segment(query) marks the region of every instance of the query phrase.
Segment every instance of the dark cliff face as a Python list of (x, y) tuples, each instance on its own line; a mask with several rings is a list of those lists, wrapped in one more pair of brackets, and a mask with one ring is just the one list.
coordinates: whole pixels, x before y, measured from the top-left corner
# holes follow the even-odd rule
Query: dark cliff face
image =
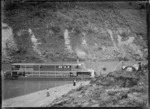
[(18, 48), (16, 51), (14, 50), (10, 57), (15, 62), (16, 60), (20, 62), (55, 61), (72, 61), (77, 59), (77, 57), (83, 60), (97, 60), (120, 59), (146, 59), (148, 54), (147, 52), (146, 13), (145, 3), (135, 2), (98, 2), (100, 3), (94, 2), (69, 2), (62, 2), (64, 3), (56, 2), (49, 2), (45, 1), (41, 3), (39, 2), (30, 2), (30, 0), (25, 0), (21, 2), (16, 0), (16, 2), (8, 3), (6, 2), (4, 9), (5, 17), (3, 22), (8, 24), (13, 29), (14, 37), (13, 37), (16, 43)]

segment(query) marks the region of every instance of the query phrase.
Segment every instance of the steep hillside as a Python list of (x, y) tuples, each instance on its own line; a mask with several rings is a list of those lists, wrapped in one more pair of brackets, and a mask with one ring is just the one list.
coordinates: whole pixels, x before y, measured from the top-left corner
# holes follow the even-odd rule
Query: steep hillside
[(140, 107), (143, 109), (148, 109), (148, 67), (146, 63), (145, 65), (143, 65), (141, 70), (139, 71), (133, 71), (131, 72), (120, 70), (112, 72), (111, 72), (107, 75), (103, 75), (103, 74), (95, 78), (90, 81), (90, 84), (86, 85), (87, 86), (81, 85), (79, 88), (72, 90), (68, 93), (59, 98), (55, 99), (53, 102), (46, 106), (47, 107)]
[(146, 12), (145, 3), (133, 2), (134, 3), (124, 2), (94, 2), (86, 3), (78, 2), (74, 2), (70, 3), (66, 2), (61, 3), (47, 2), (39, 3), (26, 1), (29, 2), (20, 2), (6, 3), (4, 9), (4, 17), (3, 22), (9, 25), (13, 30), (13, 36), (14, 41), (17, 46), (16, 49), (10, 49), (13, 47), (6, 47), (7, 56), (9, 56), (11, 61), (16, 62), (30, 62), (53, 61), (72, 61), (77, 59), (78, 56), (82, 60), (94, 60), (101, 61), (99, 60), (128, 59), (146, 59), (148, 54), (147, 52), (146, 19)]

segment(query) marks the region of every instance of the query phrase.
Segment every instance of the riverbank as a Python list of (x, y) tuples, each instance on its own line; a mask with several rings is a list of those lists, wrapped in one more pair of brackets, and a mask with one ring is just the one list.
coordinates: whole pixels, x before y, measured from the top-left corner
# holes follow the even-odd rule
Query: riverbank
[(70, 91), (70, 92), (63, 96), (53, 101), (53, 102), (46, 106), (47, 107), (141, 107), (145, 109), (147, 109), (148, 105), (148, 65), (142, 65), (142, 67), (140, 71), (135, 71), (129, 72), (124, 70), (120, 70), (112, 72), (111, 72), (107, 75), (101, 75), (97, 77), (92, 79), (88, 85), (79, 87), (75, 90)]
[(76, 86), (73, 86), (73, 84), (69, 84), (65, 85), (52, 88), (48, 89), (47, 89), (33, 93), (26, 95), (14, 98), (9, 99), (2, 101), (2, 107), (40, 107), (45, 106), (53, 102), (53, 100), (55, 100), (57, 98), (61, 97), (61, 96), (66, 94), (70, 91), (79, 87), (82, 85), (88, 85), (89, 83), (89, 81), (79, 81), (81, 82), (77, 82)]

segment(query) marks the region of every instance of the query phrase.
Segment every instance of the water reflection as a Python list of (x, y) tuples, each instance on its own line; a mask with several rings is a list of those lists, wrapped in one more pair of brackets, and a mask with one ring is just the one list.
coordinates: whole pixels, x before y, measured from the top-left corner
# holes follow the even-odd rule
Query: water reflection
[(42, 90), (49, 88), (50, 88), (63, 85), (66, 84), (72, 83), (72, 80), (57, 80), (41, 79), (28, 79), (26, 80), (2, 80), (2, 98), (3, 100), (19, 96), (31, 93)]

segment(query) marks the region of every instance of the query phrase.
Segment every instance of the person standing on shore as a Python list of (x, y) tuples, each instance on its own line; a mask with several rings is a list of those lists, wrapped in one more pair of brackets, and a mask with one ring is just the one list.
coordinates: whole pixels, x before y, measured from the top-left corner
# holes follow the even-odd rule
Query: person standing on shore
[(76, 86), (76, 80), (73, 81), (73, 86)]
[(122, 69), (123, 71), (126, 67), (124, 62), (122, 60)]

